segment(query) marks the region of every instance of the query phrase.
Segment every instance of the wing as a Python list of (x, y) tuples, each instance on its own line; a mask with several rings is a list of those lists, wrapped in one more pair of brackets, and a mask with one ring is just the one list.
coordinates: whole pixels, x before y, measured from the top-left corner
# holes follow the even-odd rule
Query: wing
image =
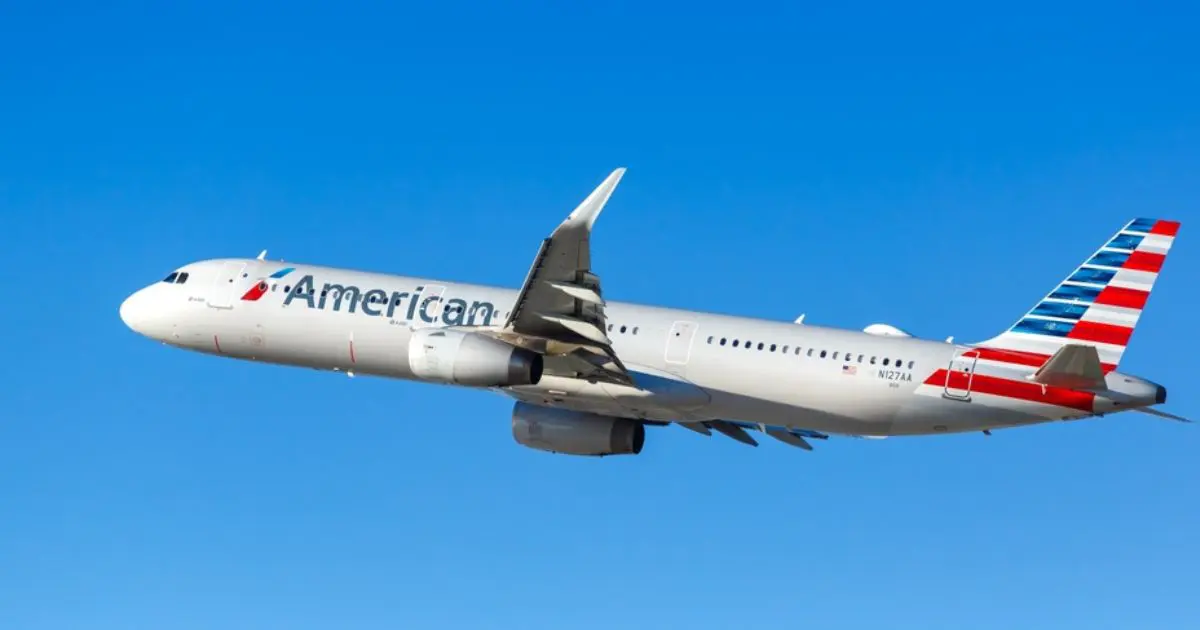
[(599, 277), (592, 272), (590, 256), (590, 236), (592, 227), (624, 173), (625, 168), (617, 168), (542, 242), (510, 315), (502, 329), (492, 334), (513, 344), (534, 349), (547, 355), (546, 371), (551, 374), (632, 385), (630, 375), (613, 351), (608, 337)]

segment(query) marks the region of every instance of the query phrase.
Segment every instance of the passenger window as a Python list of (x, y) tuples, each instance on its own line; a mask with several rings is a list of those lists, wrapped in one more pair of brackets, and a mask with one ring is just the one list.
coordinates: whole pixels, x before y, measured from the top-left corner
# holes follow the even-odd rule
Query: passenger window
[(894, 365), (898, 368), (902, 366), (902, 361), (900, 360), (894, 360)]
[(821, 350), (819, 355), (821, 359), (822, 358), (826, 358), (827, 354), (828, 353), (824, 350)]
[(636, 335), (638, 331), (638, 327), (634, 326), (632, 330), (632, 334)]
[(735, 347), (735, 348), (739, 346), (739, 342), (736, 338), (732, 343), (732, 346)]
[(863, 354), (859, 354), (857, 358), (857, 362), (860, 363), (862, 363), (864, 358), (864, 355)]
[(785, 345), (780, 349), (781, 353), (785, 353), (785, 355), (788, 351), (789, 346)]
[(619, 330), (619, 332), (623, 334), (626, 332), (627, 328), (625, 325), (622, 325)]
[(870, 359), (870, 363), (871, 365), (875, 365), (876, 363), (876, 357), (874, 356), (873, 355)]
[(764, 349), (764, 343), (760, 342), (759, 341), (757, 348), (760, 351)]
[(173, 272), (161, 281), (167, 283), (174, 283), (178, 276), (178, 272)]
[(610, 323), (609, 325), (608, 323), (608, 331), (611, 332), (613, 331), (614, 325)]
[(800, 355), (802, 348), (798, 346), (796, 347), (795, 348), (794, 353), (798, 356)]
[(777, 348), (776, 344), (771, 344), (769, 348), (770, 352), (775, 352)]
[(885, 357), (882, 361), (882, 365), (884, 366), (888, 366), (889, 364), (889, 359)]
[(726, 344), (727, 338), (721, 338), (720, 343), (721, 346), (725, 346)]
[(835, 351), (835, 352), (832, 353), (832, 359), (835, 360), (839, 357), (838, 356), (839, 353)]
[(810, 348), (807, 353), (808, 358), (809, 357), (812, 357), (814, 353), (814, 349), (812, 348)]
[(709, 336), (707, 339), (707, 343), (711, 345), (713, 342), (714, 338), (713, 336)]
[(914, 367), (914, 361), (910, 360), (908, 363), (908, 368), (911, 369)]
[(285, 285), (284, 291), (286, 292), (290, 292), (290, 285)]

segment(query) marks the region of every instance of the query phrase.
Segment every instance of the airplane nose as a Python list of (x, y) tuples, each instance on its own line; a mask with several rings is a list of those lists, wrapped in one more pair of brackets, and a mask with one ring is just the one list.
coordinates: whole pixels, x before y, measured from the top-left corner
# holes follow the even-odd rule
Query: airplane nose
[(121, 319), (128, 327), (136, 332), (142, 333), (141, 326), (145, 321), (147, 314), (147, 302), (144, 290), (134, 293), (123, 301), (119, 308), (119, 314)]

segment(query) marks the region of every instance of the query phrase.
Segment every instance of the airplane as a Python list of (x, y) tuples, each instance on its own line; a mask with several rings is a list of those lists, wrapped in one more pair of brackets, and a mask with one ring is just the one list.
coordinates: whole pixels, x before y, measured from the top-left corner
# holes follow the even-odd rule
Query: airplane
[(1176, 221), (1138, 218), (1129, 222), (1006, 331), (979, 343), (919, 339), (891, 325), (876, 324), (859, 331), (759, 319), (606, 301), (591, 259), (591, 230), (625, 171), (622, 167), (607, 177), (541, 244), (519, 290), (268, 260), (265, 251), (254, 259), (215, 259), (187, 264), (131, 295), (119, 307), (120, 318), (135, 332), (168, 345), (222, 357), (491, 390), (515, 399), (510, 421), (515, 442), (542, 451), (592, 457), (641, 453), (648, 428), (675, 424), (705, 436), (715, 432), (756, 447), (753, 431), (806, 450), (832, 435), (868, 438), (975, 432), (1094, 417), (1129, 410), (1184, 422), (1188, 420), (1154, 408), (1167, 400), (1164, 386), (1116, 370), (1180, 226)]

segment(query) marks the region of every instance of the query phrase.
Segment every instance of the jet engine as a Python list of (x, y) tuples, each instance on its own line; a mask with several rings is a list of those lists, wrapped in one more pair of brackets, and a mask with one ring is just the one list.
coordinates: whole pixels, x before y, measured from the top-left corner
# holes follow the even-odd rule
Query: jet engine
[(539, 406), (518, 402), (514, 407), (512, 415), (512, 427), (514, 438), (519, 444), (542, 451), (574, 455), (599, 456), (640, 453), (644, 444), (645, 430), (642, 423), (634, 420)]
[(535, 385), (540, 381), (543, 369), (543, 357), (538, 353), (511, 345), (481, 334), (437, 328), (426, 328), (414, 332), (409, 345), (408, 356), (410, 369), (416, 377), (435, 382), (482, 387)]

